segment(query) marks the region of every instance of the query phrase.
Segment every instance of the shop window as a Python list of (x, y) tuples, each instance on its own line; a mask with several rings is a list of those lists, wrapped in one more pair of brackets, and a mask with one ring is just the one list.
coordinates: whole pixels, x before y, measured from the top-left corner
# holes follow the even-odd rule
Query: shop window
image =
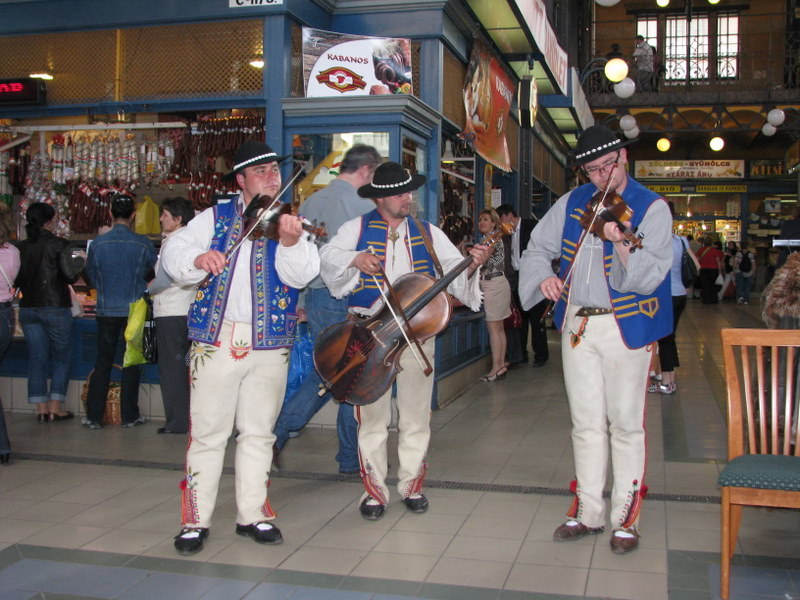
[(339, 166), (346, 151), (356, 144), (366, 144), (375, 147), (384, 159), (389, 156), (389, 134), (385, 132), (343, 132), (343, 133), (295, 135), (293, 142), (293, 152), (294, 158), (305, 162), (306, 175), (302, 177), (294, 188), (294, 197), (293, 201), (296, 205), (300, 204), (313, 193), (323, 188), (339, 174)]
[(447, 139), (444, 143), (444, 151), (441, 159), (442, 195), (439, 209), (440, 219), (439, 226), (455, 246), (461, 248), (466, 243), (471, 243), (475, 229), (473, 218), (475, 211), (475, 157), (462, 143)]

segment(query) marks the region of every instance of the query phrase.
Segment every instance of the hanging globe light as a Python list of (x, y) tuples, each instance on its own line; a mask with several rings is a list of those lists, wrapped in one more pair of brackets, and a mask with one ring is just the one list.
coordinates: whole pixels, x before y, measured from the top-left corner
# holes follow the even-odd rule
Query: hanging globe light
[(624, 136), (628, 139), (634, 139), (638, 137), (640, 133), (640, 129), (636, 125), (635, 127), (623, 131)]
[(614, 85), (614, 91), (617, 96), (624, 99), (631, 97), (635, 93), (636, 87), (634, 81), (629, 77), (627, 77)]
[(608, 80), (614, 83), (618, 83), (627, 77), (629, 70), (627, 62), (621, 58), (613, 58), (608, 60), (604, 67), (604, 74)]
[(657, 5), (662, 8), (669, 6), (669, 0), (657, 0)]
[(774, 135), (777, 131), (776, 127), (770, 123), (764, 123), (761, 129), (762, 135), (769, 137)]
[(719, 136), (715, 135), (715, 136), (711, 138), (709, 142), (709, 146), (711, 150), (717, 152), (722, 150), (725, 146), (725, 142), (723, 138)]
[(620, 118), (619, 124), (621, 129), (624, 131), (631, 129), (637, 126), (636, 118), (629, 114), (626, 114)]
[(620, 0), (596, 0), (596, 3), (601, 6), (608, 7), (614, 6), (614, 5), (618, 4)]
[(708, 0), (708, 3), (712, 5), (714, 5), (718, 4), (720, 0)]
[(781, 125), (785, 120), (785, 114), (783, 110), (778, 108), (774, 108), (768, 112), (767, 116), (767, 120), (770, 125), (777, 127)]
[(656, 145), (657, 149), (661, 152), (666, 152), (670, 150), (671, 144), (670, 140), (666, 137), (662, 137), (657, 140)]

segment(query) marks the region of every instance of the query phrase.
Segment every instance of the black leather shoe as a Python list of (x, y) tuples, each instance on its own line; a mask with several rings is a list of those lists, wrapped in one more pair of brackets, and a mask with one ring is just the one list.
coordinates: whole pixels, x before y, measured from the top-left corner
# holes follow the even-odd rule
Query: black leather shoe
[(202, 550), (204, 544), (204, 540), (209, 536), (209, 528), (189, 527), (184, 527), (174, 538), (174, 546), (178, 553), (184, 555), (189, 555), (194, 554)]
[(540, 368), (545, 366), (547, 362), (546, 360), (541, 360), (543, 361), (537, 361), (533, 362), (531, 366), (534, 368)]
[(403, 499), (403, 502), (406, 506), (409, 511), (415, 513), (423, 513), (427, 511), (429, 507), (429, 501), (424, 495), (420, 494), (419, 497), (414, 498), (408, 497)]
[(50, 416), (50, 421), (60, 421), (69, 420), (74, 418), (74, 414), (70, 411), (65, 411), (65, 414), (51, 413)]
[(263, 521), (247, 525), (236, 524), (236, 534), (250, 537), (258, 543), (265, 544), (279, 544), (283, 542), (282, 534), (278, 528), (270, 522)]
[(187, 432), (183, 431), (178, 431), (166, 428), (167, 427), (160, 427), (156, 430), (158, 434), (184, 434)]
[(368, 520), (378, 520), (383, 517), (385, 510), (385, 506), (381, 504), (368, 504), (368, 501), (373, 500), (372, 498), (368, 496), (361, 503), (359, 507), (360, 512), (363, 517)]
[(7, 465), (11, 464), (10, 463), (10, 453), (4, 453), (0, 454), (0, 464)]

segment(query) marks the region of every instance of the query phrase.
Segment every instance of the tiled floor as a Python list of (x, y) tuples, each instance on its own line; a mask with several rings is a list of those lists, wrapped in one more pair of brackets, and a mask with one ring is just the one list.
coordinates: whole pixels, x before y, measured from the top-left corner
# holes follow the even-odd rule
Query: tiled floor
[[(643, 508), (641, 547), (629, 556), (611, 554), (606, 534), (562, 545), (550, 538), (570, 502), (565, 489), (573, 475), (568, 416), (555, 331), (551, 336), (552, 359), (544, 369), (516, 368), (503, 381), (477, 384), (456, 401), (434, 413), (426, 492), (432, 505), (426, 515), (409, 514), (396, 497), (381, 522), (364, 522), (356, 508), (361, 489), (357, 479), (336, 473), (336, 431), (310, 427), (288, 445), (282, 456), (282, 470), (273, 477), (269, 493), (286, 543), (264, 548), (235, 535), (231, 456), (227, 458), (211, 535), (203, 553), (187, 558), (177, 556), (171, 545), (179, 520), (178, 490), (185, 443), (181, 436), (156, 436), (157, 422), (133, 429), (84, 430), (77, 422), (38, 425), (30, 414), (8, 414), (15, 463), (0, 470), (0, 600), (39, 598), (149, 598), (383, 600), (404, 598), (505, 599), (621, 598), (654, 600), (716, 598), (718, 593), (719, 509), (716, 479), (725, 450), (719, 329), (725, 326), (760, 326), (757, 304), (708, 306), (690, 302), (678, 335), (682, 360), (678, 395), (648, 397), (649, 497)], [(784, 511), (750, 511), (745, 514), (732, 580), (732, 599), (800, 599), (800, 513)]]

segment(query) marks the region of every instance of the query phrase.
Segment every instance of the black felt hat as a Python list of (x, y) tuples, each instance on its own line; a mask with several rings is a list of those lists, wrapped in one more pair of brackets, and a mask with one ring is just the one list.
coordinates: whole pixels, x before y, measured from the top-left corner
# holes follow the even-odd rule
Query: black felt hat
[(573, 158), (575, 166), (581, 166), (609, 153), (620, 149), (637, 140), (636, 139), (624, 140), (620, 139), (612, 130), (602, 125), (595, 125), (586, 129), (580, 136), (577, 142)]
[(426, 176), (411, 173), (396, 162), (385, 162), (378, 166), (373, 177), (372, 183), (362, 186), (358, 190), (358, 195), (365, 198), (381, 198), (396, 195), (415, 190), (423, 185), (426, 181)]
[(274, 162), (280, 162), (288, 156), (280, 156), (268, 145), (262, 142), (256, 141), (247, 141), (240, 146), (234, 155), (232, 170), (222, 177), (226, 180), (233, 179), (238, 172), (247, 167)]

